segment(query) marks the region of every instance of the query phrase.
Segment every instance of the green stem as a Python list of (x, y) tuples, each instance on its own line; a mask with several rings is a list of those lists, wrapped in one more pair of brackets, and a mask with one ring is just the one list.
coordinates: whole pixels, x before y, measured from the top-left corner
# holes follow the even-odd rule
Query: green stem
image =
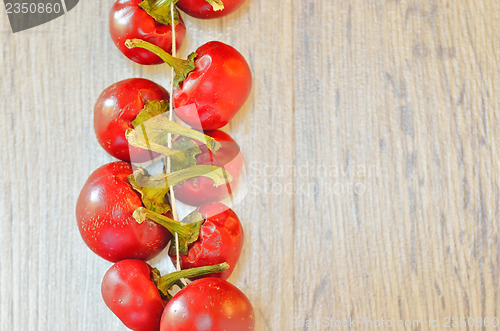
[(209, 178), (214, 181), (214, 186), (217, 187), (226, 184), (232, 180), (231, 176), (224, 168), (211, 165), (198, 165), (192, 167), (168, 174), (169, 175), (158, 175), (161, 176), (167, 176), (167, 180), (170, 186), (174, 186), (185, 181), (189, 179), (194, 178), (201, 176)]
[(195, 223), (183, 224), (165, 216), (147, 209), (143, 207), (139, 207), (133, 214), (133, 216), (138, 223), (142, 223), (148, 219), (164, 227), (173, 234), (177, 233), (179, 237), (179, 253), (185, 256), (188, 252), (188, 246), (194, 242), (198, 240), (203, 220)]
[(197, 165), (189, 168), (166, 174), (161, 174), (150, 176), (145, 169), (139, 168), (132, 174), (127, 177), (133, 188), (141, 194), (141, 198), (145, 206), (149, 209), (162, 214), (166, 213), (170, 209), (165, 200), (165, 195), (169, 192), (169, 188), (187, 180), (201, 176), (209, 178), (213, 180), (216, 187), (226, 184), (232, 180), (231, 175), (223, 168), (210, 165)]
[(168, 217), (149, 210), (143, 207), (140, 207), (134, 211), (133, 217), (137, 220), (138, 223), (143, 223), (147, 219), (151, 220), (163, 226), (172, 233), (178, 233), (180, 237), (185, 238), (191, 237), (195, 235), (195, 230), (197, 225), (198, 224), (194, 223), (195, 226), (189, 226), (192, 224), (186, 224), (184, 225)]
[[(125, 135), (128, 142), (132, 146), (152, 151), (163, 155), (171, 158), (179, 163), (185, 163), (186, 155), (190, 155), (189, 151), (182, 151), (176, 150), (155, 142), (156, 139), (149, 137), (150, 135), (154, 138), (154, 133), (158, 136), (158, 132), (152, 132), (154, 131), (149, 129), (143, 124), (135, 129), (127, 129)], [(163, 135), (164, 131), (159, 133)]]
[(126, 39), (125, 46), (130, 49), (131, 48), (139, 47), (150, 51), (162, 59), (162, 60), (173, 68), (175, 72), (174, 84), (177, 88), (181, 82), (185, 80), (188, 74), (195, 69), (194, 61), (197, 55), (196, 53), (192, 53), (189, 55), (187, 60), (180, 59), (173, 56), (159, 47), (155, 45), (140, 39)]
[(129, 134), (132, 142), (136, 144), (141, 143), (139, 137), (142, 132), (145, 136), (147, 130), (149, 135), (156, 138), (153, 142), (158, 144), (163, 142), (163, 138), (169, 133), (180, 136), (191, 138), (207, 146), (210, 151), (215, 152), (222, 147), (219, 141), (201, 132), (174, 122), (168, 118), (168, 112), (165, 107), (168, 107), (168, 103), (164, 101), (148, 101), (145, 105), (143, 109), (136, 117), (132, 123), (136, 131), (139, 126), (141, 132), (132, 132), (132, 129), (128, 129), (126, 133), (128, 139)]
[(230, 267), (228, 263), (225, 262), (220, 264), (195, 268), (188, 269), (177, 271), (161, 277), (157, 283), (157, 287), (161, 294), (169, 299), (173, 298), (168, 292), (173, 285), (183, 278), (192, 278), (201, 276), (213, 273), (218, 273), (222, 272), (226, 270)]
[(164, 25), (169, 25), (174, 26), (179, 23), (179, 15), (176, 9), (174, 11), (174, 16), (173, 18), (170, 6), (173, 1), (174, 5), (178, 0), (144, 0), (138, 5), (143, 10), (156, 21)]
[(139, 112), (135, 118), (131, 123), (134, 128), (138, 127), (149, 120), (158, 116), (163, 115), (168, 118), (169, 114), (169, 102), (164, 100), (147, 100), (144, 105), (142, 110)]

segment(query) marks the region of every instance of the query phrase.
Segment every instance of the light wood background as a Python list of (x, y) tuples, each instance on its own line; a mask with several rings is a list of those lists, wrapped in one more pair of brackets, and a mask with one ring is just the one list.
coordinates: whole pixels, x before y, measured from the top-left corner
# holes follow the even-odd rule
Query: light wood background
[[(334, 325), (327, 327), (302, 326), (305, 322), (359, 319), (402, 321), (440, 319), (442, 330), (445, 317), (500, 317), (500, 168), (500, 99), (496, 94), (500, 86), (500, 2), (495, 0), (381, 0), (339, 0), (281, 1), (249, 0), (238, 12), (223, 19), (202, 22), (185, 16), (188, 38), (180, 53), (184, 55), (212, 38), (232, 44), (246, 56), (255, 75), (252, 98), (227, 129), (244, 149), (251, 191), (237, 209), (246, 231), (244, 252), (232, 280), (254, 303), (258, 330), (307, 330), (336, 329)], [(0, 236), (0, 330), (125, 330), (104, 304), (100, 295), (100, 280), (110, 264), (90, 253), (78, 234), (74, 214), (75, 200), (88, 175), (97, 167), (113, 160), (97, 144), (93, 131), (92, 107), (101, 90), (120, 79), (143, 76), (168, 86), (168, 69), (164, 66), (144, 67), (131, 63), (116, 50), (107, 33), (107, 17), (111, 2), (81, 0), (76, 8), (60, 19), (22, 33), (11, 34), (4, 9), (0, 9), (0, 150), (1, 159), (0, 194), (1, 225)]]

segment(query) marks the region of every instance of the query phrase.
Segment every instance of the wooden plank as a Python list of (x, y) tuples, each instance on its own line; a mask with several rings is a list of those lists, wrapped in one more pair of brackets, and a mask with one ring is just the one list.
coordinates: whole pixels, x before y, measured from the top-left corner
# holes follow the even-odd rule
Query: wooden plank
[[(294, 13), (295, 28), (294, 89), (295, 241), (295, 315), (299, 325), (327, 318), (337, 320), (362, 319), (399, 321), (441, 319), (447, 316), (498, 316), (499, 264), (498, 189), (498, 103), (494, 88), (499, 76), (493, 73), (498, 64), (498, 3), (450, 1), (324, 2), (309, 3), (297, 1)], [(319, 190), (313, 194), (302, 188), (313, 183)], [(300, 170), (303, 164), (310, 165), (304, 175)], [(332, 170), (324, 175), (323, 168)]]
[[(276, 1), (250, 0), (236, 13), (220, 20), (204, 21), (185, 17), (189, 35), (181, 51), (182, 56), (213, 38), (234, 45), (248, 59), (254, 74), (252, 98), (227, 129), (241, 146), (246, 158), (249, 194), (236, 209), (245, 227), (246, 240), (243, 255), (231, 280), (247, 294), (256, 308), (257, 330), (326, 329), (303, 326), (306, 321), (366, 318), (374, 320), (443, 320), (447, 316), (500, 317), (499, 153), (500, 139), (499, 99), (494, 88), (499, 85), (500, 2), (488, 1)], [(97, 96), (107, 86), (126, 77), (146, 77), (167, 86), (169, 72), (165, 66), (144, 67), (127, 61), (113, 46), (107, 32), (108, 5), (82, 1), (73, 11), (51, 23), (12, 35), (5, 14), (0, 21), (2, 77), (0, 81), (0, 120), (6, 128), (0, 132), (1, 169), (0, 184), (0, 210), (4, 211), (0, 236), (0, 330), (125, 330), (103, 303), (100, 294), (100, 280), (110, 264), (91, 253), (81, 240), (74, 219), (74, 206), (81, 187), (94, 168), (113, 160), (99, 146), (93, 134), (92, 109)]]

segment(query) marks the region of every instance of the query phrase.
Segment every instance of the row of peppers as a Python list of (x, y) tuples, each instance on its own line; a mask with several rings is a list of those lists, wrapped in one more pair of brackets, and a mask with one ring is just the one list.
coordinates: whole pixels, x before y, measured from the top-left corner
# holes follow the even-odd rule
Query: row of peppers
[[(242, 55), (231, 46), (215, 41), (207, 43), (183, 60), (170, 55), (174, 38), (178, 47), (184, 38), (185, 27), (178, 11), (173, 9), (174, 0), (117, 0), (110, 13), (110, 31), (112, 39), (124, 55), (138, 63), (145, 64), (168, 63), (174, 70), (172, 98), (163, 87), (149, 80), (138, 78), (129, 79), (113, 84), (101, 93), (94, 108), (94, 128), (99, 143), (111, 155), (121, 160), (100, 167), (86, 181), (78, 199), (76, 209), (77, 222), (81, 236), (89, 248), (99, 256), (115, 264), (107, 271), (102, 281), (101, 290), (104, 302), (128, 328), (138, 331), (197, 330), (214, 331), (253, 330), (255, 323), (253, 308), (249, 300), (238, 288), (226, 281), (231, 274), (239, 258), (243, 244), (243, 229), (237, 215), (221, 201), (232, 196), (237, 189), (243, 161), (239, 147), (228, 134), (218, 130), (229, 122), (244, 104), (250, 93), (252, 82), (250, 68)], [(179, 6), (187, 13), (200, 18), (220, 17), (235, 10), (245, 0), (179, 0)], [(169, 257), (180, 270), (163, 276), (146, 262), (161, 253), (169, 244)], [(176, 199), (195, 209), (181, 220), (177, 220)], [(149, 172), (160, 159), (163, 163), (162, 172), (154, 175)], [(174, 113), (183, 123), (173, 120)]]

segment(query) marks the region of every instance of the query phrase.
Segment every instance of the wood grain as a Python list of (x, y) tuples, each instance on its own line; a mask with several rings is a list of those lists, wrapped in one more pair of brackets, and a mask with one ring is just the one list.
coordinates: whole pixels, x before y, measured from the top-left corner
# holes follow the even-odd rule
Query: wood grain
[[(500, 182), (499, 159), (500, 136), (499, 99), (495, 94), (500, 84), (500, 2), (494, 0), (280, 1), (249, 0), (239, 11), (221, 20), (203, 21), (185, 17), (189, 35), (181, 51), (183, 55), (212, 38), (234, 45), (248, 60), (255, 76), (252, 98), (227, 128), (242, 147), (246, 157), (249, 194), (237, 208), (247, 233), (243, 255), (231, 281), (241, 288), (255, 304), (258, 330), (305, 330), (338, 329), (334, 326), (306, 325), (310, 322), (358, 319), (401, 321), (441, 319), (447, 317), (500, 317)], [(4, 11), (0, 10), (1, 65), (0, 94), (1, 147), (0, 208), (3, 212), (0, 235), (0, 330), (125, 330), (100, 298), (100, 280), (110, 264), (93, 255), (80, 240), (74, 217), (74, 205), (81, 187), (92, 170), (113, 159), (100, 149), (93, 132), (92, 107), (101, 90), (120, 79), (142, 76), (168, 85), (168, 70), (163, 66), (143, 67), (126, 60), (112, 45), (107, 30), (108, 5), (84, 0), (73, 10), (55, 21), (27, 31), (12, 35)]]

